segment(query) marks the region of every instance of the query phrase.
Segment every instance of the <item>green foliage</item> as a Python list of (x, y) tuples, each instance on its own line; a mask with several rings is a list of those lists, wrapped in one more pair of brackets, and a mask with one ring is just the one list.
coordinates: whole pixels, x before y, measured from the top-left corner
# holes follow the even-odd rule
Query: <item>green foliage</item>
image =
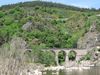
[(66, 55), (64, 51), (60, 51), (62, 52), (59, 52), (58, 57), (59, 63), (61, 64), (65, 62)]
[(67, 41), (66, 47), (67, 46), (69, 48), (76, 48), (77, 46), (77, 42), (80, 37), (84, 34), (84, 29), (81, 30), (73, 34)]
[(10, 10), (9, 13), (12, 14), (19, 12), (21, 12), (23, 11), (19, 8), (21, 7), (16, 6), (16, 7)]
[(69, 60), (73, 60), (71, 61), (75, 60), (76, 56), (76, 52), (74, 51), (70, 51), (68, 55)]
[(14, 21), (14, 17), (10, 16), (5, 16), (4, 19), (4, 23), (5, 25), (9, 25), (13, 23)]
[(19, 31), (19, 27), (17, 23), (14, 23), (9, 26), (5, 26), (1, 28), (0, 29), (0, 40), (2, 43), (1, 44), (9, 41), (12, 37), (12, 36), (16, 35)]
[(91, 58), (91, 54), (86, 54), (84, 58), (86, 60), (90, 60)]
[[(14, 35), (16, 34), (18, 36), (23, 37), (23, 39), (25, 39), (29, 45), (29, 47), (32, 47), (34, 45), (33, 43), (34, 39), (38, 39), (39, 41), (40, 42), (35, 42), (35, 46), (36, 45), (45, 45), (45, 47), (52, 48), (75, 48), (77, 47), (77, 43), (78, 39), (84, 35), (84, 33), (88, 31), (89, 28), (95, 19), (97, 20), (97, 28), (98, 32), (100, 30), (99, 18), (95, 18), (97, 17), (93, 15), (97, 14), (94, 11), (85, 9), (78, 8), (76, 7), (68, 6), (60, 4), (56, 4), (49, 2), (44, 2), (36, 1), (34, 2), (29, 2), (16, 4), (9, 6), (11, 5), (1, 7), (0, 12), (1, 17), (0, 20), (0, 25), (2, 28), (0, 30), (1, 31), (0, 38), (8, 37), (8, 32), (10, 38)], [(22, 26), (28, 22), (30, 22), (32, 23), (31, 27), (29, 31), (22, 30)], [(4, 10), (7, 13), (5, 14), (4, 15)], [(11, 27), (14, 26), (16, 27)], [(17, 29), (15, 28), (18, 27)], [(8, 28), (10, 29), (7, 29)]]
[(5, 14), (4, 13), (0, 11), (0, 18), (4, 17)]
[(45, 66), (55, 65), (55, 58), (54, 54), (50, 51), (40, 51), (39, 58), (39, 62), (43, 64), (45, 64)]
[(85, 60), (91, 60), (92, 54), (90, 53), (88, 53), (80, 59), (80, 61)]

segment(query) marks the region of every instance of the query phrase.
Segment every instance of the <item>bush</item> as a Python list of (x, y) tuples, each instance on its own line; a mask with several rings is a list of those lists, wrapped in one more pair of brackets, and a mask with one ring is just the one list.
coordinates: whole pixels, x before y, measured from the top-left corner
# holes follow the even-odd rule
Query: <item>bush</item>
[(84, 60), (90, 60), (92, 55), (89, 53), (88, 53), (84, 56)]
[(4, 23), (5, 25), (9, 25), (13, 23), (14, 21), (14, 17), (10, 16), (6, 16), (5, 18), (4, 16)]
[(62, 52), (59, 52), (58, 57), (59, 63), (61, 64), (65, 62), (66, 55), (64, 51), (60, 51)]
[(5, 14), (2, 12), (0, 12), (0, 18), (2, 18)]
[(68, 53), (68, 56), (69, 60), (73, 60), (71, 61), (75, 60), (76, 56), (76, 52), (75, 51), (71, 51)]
[(39, 62), (43, 64), (45, 64), (45, 66), (48, 66), (56, 64), (55, 63), (55, 57), (53, 53), (49, 51), (41, 51), (39, 55)]

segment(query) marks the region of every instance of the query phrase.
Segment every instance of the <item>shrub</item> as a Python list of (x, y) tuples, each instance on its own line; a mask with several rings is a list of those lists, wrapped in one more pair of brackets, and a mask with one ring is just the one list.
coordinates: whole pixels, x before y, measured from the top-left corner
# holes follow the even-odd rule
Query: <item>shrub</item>
[(56, 64), (55, 63), (55, 58), (53, 57), (55, 57), (53, 53), (49, 51), (41, 51), (39, 55), (39, 62), (43, 64), (45, 64), (45, 66), (48, 66)]
[(2, 18), (5, 14), (2, 12), (0, 12), (0, 18)]
[(59, 63), (61, 64), (65, 62), (66, 55), (64, 51), (60, 51), (62, 52), (59, 52), (58, 57)]
[(76, 52), (74, 51), (70, 51), (68, 54), (69, 60), (73, 60), (71, 61), (75, 60), (76, 56)]

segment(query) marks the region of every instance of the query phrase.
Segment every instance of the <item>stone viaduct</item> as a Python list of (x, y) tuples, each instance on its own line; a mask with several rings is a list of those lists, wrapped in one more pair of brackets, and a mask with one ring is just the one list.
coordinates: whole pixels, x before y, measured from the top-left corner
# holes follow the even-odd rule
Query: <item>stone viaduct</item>
[(78, 48), (74, 49), (76, 48), (72, 49), (43, 49), (43, 51), (50, 51), (54, 52), (55, 56), (55, 60), (57, 65), (59, 65), (59, 63), (58, 59), (59, 61), (58, 56), (59, 52), (61, 51), (65, 52), (65, 62), (68, 62), (69, 61), (68, 54), (70, 51), (75, 51), (76, 52), (76, 56), (75, 61), (77, 61), (82, 57), (87, 54), (87, 52), (93, 49), (94, 48), (81, 49), (76, 49)]

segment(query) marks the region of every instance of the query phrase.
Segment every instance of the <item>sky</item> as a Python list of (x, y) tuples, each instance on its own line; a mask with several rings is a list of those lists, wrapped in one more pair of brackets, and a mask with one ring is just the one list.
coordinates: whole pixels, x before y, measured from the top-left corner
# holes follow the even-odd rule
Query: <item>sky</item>
[[(42, 0), (44, 1), (48, 1), (52, 2), (61, 3), (68, 5), (71, 5), (79, 7), (88, 8), (100, 8), (100, 0)], [(0, 6), (8, 4), (11, 4), (20, 2), (33, 1), (35, 0), (0, 0)]]

